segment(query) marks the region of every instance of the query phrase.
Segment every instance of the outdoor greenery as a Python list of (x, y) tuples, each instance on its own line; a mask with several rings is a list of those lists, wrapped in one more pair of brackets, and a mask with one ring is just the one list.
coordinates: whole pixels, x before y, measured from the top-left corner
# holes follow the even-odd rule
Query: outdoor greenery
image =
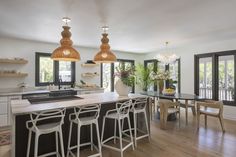
[(41, 57), (40, 60), (40, 82), (53, 82), (53, 60), (49, 57)]
[(139, 63), (135, 68), (136, 82), (137, 85), (141, 87), (143, 91), (147, 91), (148, 88), (152, 85), (153, 81), (152, 79), (151, 81), (150, 74), (152, 72), (153, 66), (151, 65), (146, 68), (143, 64)]

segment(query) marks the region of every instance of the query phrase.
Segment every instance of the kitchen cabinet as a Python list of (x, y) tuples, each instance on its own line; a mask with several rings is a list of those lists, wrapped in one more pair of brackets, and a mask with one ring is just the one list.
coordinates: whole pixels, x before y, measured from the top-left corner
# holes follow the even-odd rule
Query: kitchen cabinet
[(6, 126), (8, 122), (8, 101), (7, 97), (0, 97), (0, 128), (2, 126)]
[(11, 110), (10, 108), (11, 104), (11, 100), (21, 100), (21, 96), (3, 96), (5, 97), (0, 97), (0, 127), (7, 126), (7, 125), (11, 125)]

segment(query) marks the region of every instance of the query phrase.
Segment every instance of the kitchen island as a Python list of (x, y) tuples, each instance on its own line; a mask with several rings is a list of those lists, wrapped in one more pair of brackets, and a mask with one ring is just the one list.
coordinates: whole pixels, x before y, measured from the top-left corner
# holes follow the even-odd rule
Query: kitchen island
[[(116, 102), (120, 102), (141, 97), (147, 97), (142, 95), (136, 94), (129, 94), (129, 96), (119, 97), (116, 93), (110, 92), (112, 93), (105, 93), (91, 94), (79, 95), (80, 99), (67, 100), (65, 101), (61, 100), (56, 102), (46, 102), (42, 103), (32, 104), (26, 99), (20, 100), (16, 100), (12, 101), (11, 105), (12, 119), (12, 148), (11, 157), (26, 157), (27, 142), (28, 136), (28, 131), (26, 127), (26, 121), (30, 119), (29, 114), (33, 112), (37, 112), (54, 109), (62, 108), (66, 108), (66, 113), (64, 121), (63, 130), (63, 135), (65, 150), (67, 147), (67, 143), (69, 128), (69, 114), (73, 112), (73, 107), (77, 107), (97, 103), (101, 103), (101, 108), (100, 115), (98, 120), (100, 133), (101, 133), (102, 119), (105, 114), (107, 110), (114, 109)], [(55, 144), (54, 135), (43, 135), (39, 141), (39, 154), (55, 150)], [(112, 136), (114, 126), (114, 122), (110, 121), (106, 128), (105, 138)], [(85, 128), (81, 133), (81, 141), (87, 141), (90, 135), (88, 133), (90, 128)], [(138, 118), (138, 126), (142, 129), (144, 125), (143, 118)], [(72, 143), (76, 144), (76, 131), (73, 131), (73, 137)], [(150, 115), (149, 106), (151, 102), (148, 98), (147, 113), (146, 115)], [(150, 126), (150, 120), (148, 116), (149, 128)], [(133, 123), (133, 119), (131, 115), (131, 123)], [(33, 148), (30, 153), (33, 154)], [(113, 127), (109, 127), (110, 124)], [(76, 127), (72, 130), (76, 130)], [(95, 137), (94, 139), (95, 143), (96, 141)]]

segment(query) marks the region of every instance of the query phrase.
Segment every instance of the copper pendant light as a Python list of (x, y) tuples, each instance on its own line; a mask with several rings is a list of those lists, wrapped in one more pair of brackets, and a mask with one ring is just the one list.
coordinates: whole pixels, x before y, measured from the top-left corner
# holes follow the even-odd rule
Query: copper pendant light
[(100, 51), (96, 54), (94, 58), (94, 62), (99, 63), (112, 63), (117, 61), (116, 56), (112, 53), (110, 49), (110, 45), (108, 44), (109, 40), (107, 36), (109, 35), (105, 32), (109, 29), (107, 28), (109, 27), (105, 26), (103, 27), (102, 28), (104, 32), (102, 35), (101, 43), (102, 41), (102, 43), (100, 47)]
[(70, 61), (75, 62), (73, 61), (78, 61), (80, 60), (80, 56), (79, 52), (72, 47), (73, 42), (72, 41), (70, 38), (71, 36), (71, 32), (69, 31), (70, 27), (67, 24), (69, 21), (70, 23), (70, 18), (66, 17), (64, 17), (63, 20), (66, 24), (66, 25), (61, 28), (65, 29), (61, 32), (62, 38), (60, 41), (61, 46), (54, 50), (51, 56), (52, 59), (58, 61)]

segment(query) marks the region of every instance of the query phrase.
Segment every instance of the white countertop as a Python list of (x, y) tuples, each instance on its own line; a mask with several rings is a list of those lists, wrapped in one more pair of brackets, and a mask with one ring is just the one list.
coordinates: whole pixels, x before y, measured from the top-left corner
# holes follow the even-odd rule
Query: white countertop
[[(0, 96), (11, 96), (16, 95), (31, 94), (37, 94), (44, 93), (48, 93), (51, 91), (47, 90), (39, 90), (35, 89), (37, 90), (22, 91), (18, 90), (20, 91), (0, 91)], [(60, 89), (63, 90), (68, 90), (83, 91), (90, 91), (103, 90), (103, 88), (73, 88), (69, 89)], [(53, 90), (56, 91), (58, 90)]]
[(69, 101), (63, 101), (50, 103), (34, 104), (30, 104), (30, 103), (27, 99), (19, 100), (15, 100), (11, 101), (11, 106), (12, 114), (15, 115), (26, 114), (34, 112), (42, 111), (46, 110), (62, 108), (71, 108), (73, 107), (87, 105), (96, 103), (100, 103), (102, 104), (116, 102), (124, 100), (132, 99), (140, 97), (146, 97), (146, 96), (138, 94), (130, 94), (127, 96), (123, 96), (121, 97), (117, 94), (113, 92), (108, 92), (110, 93), (102, 93), (90, 94), (80, 95), (78, 96), (84, 99), (73, 100)]

